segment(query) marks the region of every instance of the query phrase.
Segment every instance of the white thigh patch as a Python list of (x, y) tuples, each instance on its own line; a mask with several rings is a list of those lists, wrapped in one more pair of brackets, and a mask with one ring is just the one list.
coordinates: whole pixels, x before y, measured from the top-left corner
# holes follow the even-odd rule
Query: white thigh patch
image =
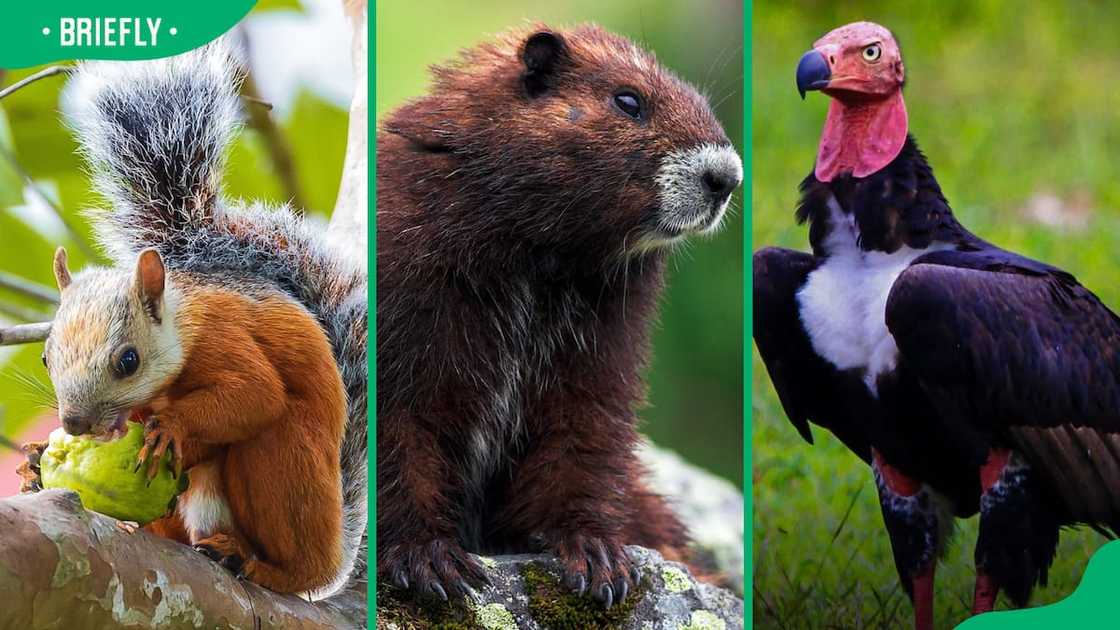
[(198, 474), (192, 469), (191, 474), (191, 486), (180, 498), (177, 505), (177, 510), (193, 543), (219, 532), (230, 528), (232, 521), (231, 512), (227, 501), (215, 479), (206, 473)]

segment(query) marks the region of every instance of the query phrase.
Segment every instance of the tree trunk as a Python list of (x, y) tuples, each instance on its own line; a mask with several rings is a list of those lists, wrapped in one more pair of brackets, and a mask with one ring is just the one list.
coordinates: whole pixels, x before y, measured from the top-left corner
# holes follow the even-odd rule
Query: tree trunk
[(0, 609), (0, 628), (96, 628), (121, 627), (162, 628), (279, 628), (308, 629), (365, 628), (365, 589), (343, 592), (327, 601), (310, 603), (293, 595), (279, 595), (236, 577), (190, 547), (140, 531), (129, 535), (117, 527), (117, 520), (84, 509), (75, 493), (63, 490), (49, 490), (0, 499)]

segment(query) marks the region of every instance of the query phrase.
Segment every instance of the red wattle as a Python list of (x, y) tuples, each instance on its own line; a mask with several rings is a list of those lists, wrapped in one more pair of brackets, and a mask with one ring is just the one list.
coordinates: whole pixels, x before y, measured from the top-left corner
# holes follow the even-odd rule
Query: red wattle
[(820, 182), (828, 182), (843, 173), (849, 173), (855, 177), (866, 177), (886, 167), (901, 151), (905, 143), (908, 130), (908, 119), (901, 89), (884, 99), (848, 100), (832, 98), (820, 141), (814, 175)]

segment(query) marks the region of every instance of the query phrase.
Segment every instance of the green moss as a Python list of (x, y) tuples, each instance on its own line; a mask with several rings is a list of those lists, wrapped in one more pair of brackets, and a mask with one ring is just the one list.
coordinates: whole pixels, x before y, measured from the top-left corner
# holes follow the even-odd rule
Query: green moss
[(426, 598), (419, 597), (379, 581), (377, 592), (377, 627), (383, 627), (391, 623), (403, 630), (497, 630), (502, 627), (493, 627), (482, 625), (479, 621), (473, 608), (464, 602), (446, 603)]
[(621, 627), (630, 617), (636, 604), (640, 600), (644, 585), (640, 585), (621, 603), (614, 606), (609, 610), (603, 610), (600, 604), (592, 598), (576, 596), (561, 585), (558, 578), (540, 566), (530, 563), (521, 567), (521, 573), (529, 599), (529, 612), (541, 626), (555, 630), (612, 630)]
[(518, 630), (518, 626), (515, 621), (512, 614), (501, 603), (492, 603), (486, 605), (477, 607), (474, 611), (476, 621), (479, 625), (487, 630)]
[(680, 625), (677, 630), (725, 630), (726, 626), (725, 622), (714, 614), (706, 610), (697, 610), (692, 612), (689, 624)]
[(692, 583), (688, 576), (682, 571), (674, 567), (668, 566), (662, 567), (661, 576), (667, 590), (671, 592), (678, 593), (692, 589)]

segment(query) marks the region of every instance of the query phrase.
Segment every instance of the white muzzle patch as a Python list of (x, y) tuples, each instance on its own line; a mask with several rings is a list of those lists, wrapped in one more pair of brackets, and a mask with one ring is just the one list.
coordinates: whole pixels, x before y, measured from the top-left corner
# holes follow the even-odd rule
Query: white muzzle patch
[(663, 242), (671, 242), (688, 234), (712, 232), (718, 228), (729, 204), (731, 193), (740, 185), (743, 176), (741, 160), (730, 145), (705, 144), (691, 149), (673, 152), (664, 158), (656, 176), (661, 207), (657, 223)]

